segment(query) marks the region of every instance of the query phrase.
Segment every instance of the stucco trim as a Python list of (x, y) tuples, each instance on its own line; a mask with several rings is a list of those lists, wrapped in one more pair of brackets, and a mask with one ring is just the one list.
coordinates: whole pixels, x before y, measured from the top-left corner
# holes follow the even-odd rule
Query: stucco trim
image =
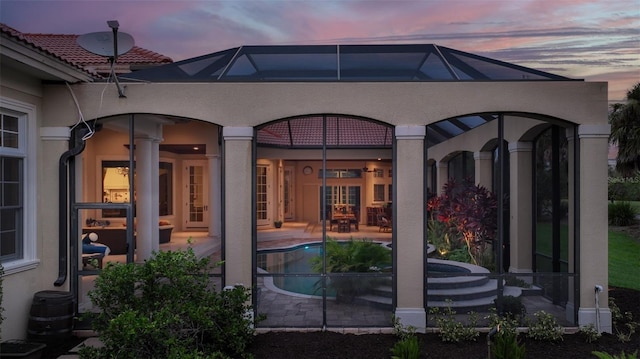
[(510, 153), (519, 152), (531, 152), (533, 149), (533, 143), (531, 142), (517, 142), (513, 143), (509, 143), (508, 146), (508, 150)]
[(426, 126), (408, 125), (406, 126), (395, 126), (395, 133), (396, 139), (401, 140), (421, 140), (425, 138), (426, 134)]
[(222, 133), (224, 140), (253, 140), (253, 127), (223, 127)]
[(40, 136), (42, 140), (52, 140), (65, 141), (70, 139), (71, 130), (67, 127), (40, 127)]
[(604, 125), (578, 125), (578, 134), (579, 138), (598, 138), (609, 137), (611, 130), (611, 126), (608, 124)]

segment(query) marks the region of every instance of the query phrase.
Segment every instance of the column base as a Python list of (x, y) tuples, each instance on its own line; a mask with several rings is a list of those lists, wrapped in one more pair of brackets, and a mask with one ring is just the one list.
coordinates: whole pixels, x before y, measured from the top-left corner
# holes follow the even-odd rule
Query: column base
[(597, 314), (595, 308), (580, 308), (578, 311), (578, 325), (581, 327), (586, 326), (592, 323), (597, 330), (597, 319), (599, 319), (600, 332), (612, 333), (612, 317), (610, 309), (607, 307), (599, 308), (599, 317)]
[(426, 333), (426, 312), (424, 308), (396, 308), (395, 315), (398, 321), (404, 328), (411, 327), (415, 328), (415, 331), (419, 333)]

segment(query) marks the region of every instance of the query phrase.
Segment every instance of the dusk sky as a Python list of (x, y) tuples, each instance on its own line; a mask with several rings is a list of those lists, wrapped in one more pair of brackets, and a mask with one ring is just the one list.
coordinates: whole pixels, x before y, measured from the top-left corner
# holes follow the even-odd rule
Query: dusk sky
[(106, 20), (119, 20), (120, 30), (132, 35), (137, 46), (168, 56), (178, 61), (243, 45), (306, 44), (359, 44), (432, 43), (572, 78), (609, 82), (609, 101), (621, 101), (632, 86), (640, 81), (640, 0), (454, 0), (392, 1), (378, 0), (356, 1), (297, 0), (227, 1), (192, 1), (132, 0), (126, 1), (0, 0), (0, 22), (26, 33), (79, 34), (109, 30)]

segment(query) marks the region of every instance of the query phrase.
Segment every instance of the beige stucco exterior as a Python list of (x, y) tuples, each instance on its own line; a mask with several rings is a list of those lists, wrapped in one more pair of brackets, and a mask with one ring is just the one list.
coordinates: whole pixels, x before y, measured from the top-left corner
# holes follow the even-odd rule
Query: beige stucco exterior
[[(133, 114), (172, 116), (218, 125), (222, 133), (223, 149), (217, 146), (217, 130), (200, 132), (213, 166), (219, 163), (216, 156), (223, 154), (224, 176), (220, 185), (224, 190), (222, 237), (225, 242), (225, 285), (252, 285), (252, 241), (255, 228), (251, 226), (252, 213), (253, 127), (281, 118), (311, 114), (344, 114), (374, 119), (394, 126), (396, 139), (394, 165), (395, 215), (394, 242), (397, 246), (397, 313), (403, 322), (421, 328), (425, 326), (426, 311), (423, 305), (424, 256), (421, 250), (424, 237), (424, 170), (420, 165), (426, 156), (439, 164), (456, 149), (482, 153), (488, 141), (495, 138), (495, 122), (478, 131), (470, 131), (448, 144), (441, 144), (425, 152), (424, 144), (425, 126), (444, 119), (476, 113), (508, 113), (505, 119), (505, 139), (509, 142), (512, 171), (511, 236), (517, 238), (526, 237), (530, 231), (531, 205), (527, 178), (531, 179), (528, 130), (541, 122), (540, 118), (557, 119), (578, 125), (580, 156), (577, 178), (579, 182), (579, 223), (580, 291), (579, 325), (594, 323), (593, 285), (605, 286), (599, 302), (606, 303), (607, 273), (607, 212), (606, 201), (608, 128), (607, 123), (607, 83), (568, 81), (457, 82), (311, 83), (127, 83), (125, 89), (126, 98), (119, 98), (114, 84), (103, 84), (41, 85), (34, 80), (3, 75), (0, 96), (34, 106), (34, 117), (30, 123), (37, 155), (29, 188), (34, 193), (33, 228), (28, 234), (34, 238), (35, 252), (32, 265), (10, 273), (4, 277), (6, 319), (3, 325), (3, 337), (24, 337), (31, 298), (36, 291), (48, 289), (68, 289), (68, 282), (61, 288), (53, 286), (58, 268), (58, 217), (54, 210), (58, 208), (58, 159), (69, 148), (65, 136), (51, 138), (40, 134), (71, 126), (78, 122), (80, 110), (85, 119), (105, 118)], [(513, 271), (524, 273), (531, 269), (530, 241), (522, 240), (511, 247)], [(80, 178), (84, 191), (95, 192), (96, 172), (83, 171)], [(164, 139), (180, 143), (181, 132), (157, 133), (156, 144)], [(600, 308), (602, 328), (610, 330), (611, 321), (608, 309)], [(482, 166), (478, 176), (486, 182), (489, 175)], [(446, 172), (446, 166), (438, 166), (439, 178), (443, 179), (441, 168)], [(486, 153), (475, 157), (486, 164)], [(95, 164), (84, 162), (83, 166), (95, 169)], [(220, 203), (218, 192), (211, 199)], [(121, 156), (125, 150), (120, 148), (114, 151)], [(305, 203), (296, 209), (303, 214)], [(528, 113), (538, 119), (519, 116)], [(78, 101), (79, 108), (74, 102), (72, 91)], [(318, 154), (308, 153), (308, 160)], [(306, 204), (317, 209), (317, 203)]]

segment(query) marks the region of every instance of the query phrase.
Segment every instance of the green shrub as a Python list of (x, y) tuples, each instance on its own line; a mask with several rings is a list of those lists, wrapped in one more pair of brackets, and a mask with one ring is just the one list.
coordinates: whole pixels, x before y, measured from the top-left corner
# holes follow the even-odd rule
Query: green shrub
[(478, 320), (477, 313), (471, 312), (469, 313), (469, 320), (466, 325), (460, 322), (456, 321), (455, 317), (456, 313), (451, 307), (452, 301), (447, 300), (448, 305), (441, 310), (439, 307), (432, 307), (429, 312), (432, 316), (431, 320), (435, 320), (436, 324), (439, 329), (439, 335), (443, 342), (452, 342), (456, 343), (462, 341), (475, 341), (479, 335), (479, 331), (475, 328)]
[(524, 344), (520, 344), (518, 340), (518, 336), (515, 331), (505, 330), (500, 330), (494, 337), (491, 346), (491, 350), (492, 358), (497, 359), (520, 359), (525, 358), (525, 348)]
[[(526, 308), (522, 302), (522, 300), (520, 297), (508, 296), (502, 296), (502, 310), (498, 313), (503, 317), (514, 320), (520, 322), (525, 317), (526, 313)], [(498, 299), (494, 299), (494, 304), (498, 309)]]
[(631, 354), (625, 354), (624, 350), (620, 355), (612, 355), (605, 352), (595, 351), (591, 353), (601, 359), (637, 359), (637, 357), (638, 351), (636, 350), (635, 352)]
[(609, 203), (608, 208), (608, 217), (610, 225), (621, 226), (628, 226), (633, 224), (635, 220), (636, 215), (638, 214), (636, 208), (632, 206), (632, 204), (628, 202), (616, 202), (614, 203)]
[(392, 359), (418, 359), (420, 356), (420, 346), (419, 339), (414, 335), (400, 340), (393, 345), (395, 346), (391, 349), (392, 355)]
[(108, 264), (95, 281), (95, 289), (89, 292), (89, 296), (94, 305), (101, 310), (94, 317), (92, 325), (105, 347), (98, 349), (85, 349), (86, 358), (238, 358), (250, 356), (245, 353), (254, 333), (248, 302), (249, 290), (240, 286), (218, 292), (210, 282), (211, 265), (208, 258), (198, 259), (192, 250), (154, 253), (153, 257), (142, 264)]
[(402, 325), (397, 317), (393, 316), (393, 323), (394, 333), (399, 339), (391, 350), (392, 354), (392, 359), (416, 359), (420, 357), (420, 342), (415, 333), (415, 327), (411, 326), (406, 327)]
[(593, 324), (587, 324), (589, 325), (582, 326), (579, 331), (580, 335), (584, 338), (586, 342), (591, 343), (596, 341), (601, 337), (601, 333), (597, 331), (597, 330)]
[(640, 175), (636, 175), (635, 177), (608, 177), (608, 199), (611, 201), (640, 201)]
[(535, 322), (529, 321), (529, 326), (527, 336), (532, 339), (540, 341), (562, 341), (563, 339), (564, 329), (560, 326), (552, 315), (544, 311), (540, 311), (533, 314), (536, 319)]
[(639, 326), (640, 328), (640, 323), (634, 321), (632, 313), (627, 311), (623, 313), (620, 309), (615, 303), (615, 298), (609, 296), (609, 307), (611, 312), (612, 318), (612, 323), (617, 339), (621, 342), (629, 342)]

